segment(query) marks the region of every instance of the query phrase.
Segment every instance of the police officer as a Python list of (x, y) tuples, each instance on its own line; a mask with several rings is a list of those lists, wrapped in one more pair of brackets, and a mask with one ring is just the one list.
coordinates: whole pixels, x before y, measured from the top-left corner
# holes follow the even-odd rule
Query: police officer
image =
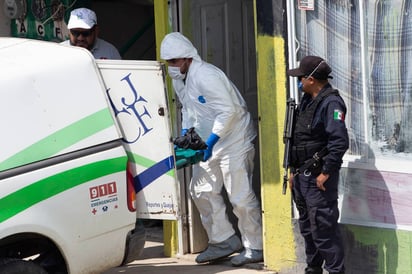
[(300, 231), (304, 239), (307, 266), (304, 274), (322, 274), (322, 265), (330, 273), (344, 273), (344, 253), (341, 235), (338, 226), (339, 213), (337, 200), (338, 196), (338, 186), (339, 172), (342, 162), (342, 158), (349, 145), (347, 129), (344, 122), (346, 111), (346, 106), (338, 91), (333, 88), (328, 81), (332, 70), (325, 60), (317, 56), (307, 56), (302, 59), (298, 68), (288, 70), (287, 75), (298, 78), (298, 86), (305, 93), (297, 110), (296, 120), (294, 126), (291, 167), (290, 185), (299, 214), (299, 223)]

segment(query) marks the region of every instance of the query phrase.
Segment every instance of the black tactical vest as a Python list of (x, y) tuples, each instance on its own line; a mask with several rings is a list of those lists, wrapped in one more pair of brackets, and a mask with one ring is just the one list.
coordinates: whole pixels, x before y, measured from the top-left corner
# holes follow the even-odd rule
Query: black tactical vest
[(312, 122), (316, 111), (318, 106), (327, 96), (334, 95), (339, 95), (339, 91), (332, 89), (327, 89), (316, 97), (312, 103), (306, 107), (305, 111), (298, 111), (297, 113), (295, 125), (294, 130), (294, 134), (292, 150), (292, 166), (297, 168), (303, 165), (304, 162), (309, 159), (317, 152), (318, 152), (327, 145), (327, 137), (323, 129), (318, 129), (314, 130), (312, 127)]

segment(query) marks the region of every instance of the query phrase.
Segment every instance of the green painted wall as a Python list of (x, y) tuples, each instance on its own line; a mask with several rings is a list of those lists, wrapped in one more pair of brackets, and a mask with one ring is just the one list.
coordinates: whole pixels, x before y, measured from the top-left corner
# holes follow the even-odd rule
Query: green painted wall
[(11, 22), (11, 35), (14, 37), (20, 37), (43, 40), (50, 41), (56, 41), (58, 42), (64, 40), (67, 33), (67, 30), (64, 21), (68, 19), (72, 5), (70, 0), (62, 0), (60, 5), (54, 5), (52, 0), (44, 0), (44, 6), (40, 5), (42, 1), (27, 0), (27, 11), (25, 17), (22, 19), (13, 19)]
[(403, 274), (412, 273), (412, 232), (400, 230), (349, 225), (342, 225), (342, 230), (344, 239), (345, 251), (345, 261), (347, 269), (349, 273), (376, 274)]

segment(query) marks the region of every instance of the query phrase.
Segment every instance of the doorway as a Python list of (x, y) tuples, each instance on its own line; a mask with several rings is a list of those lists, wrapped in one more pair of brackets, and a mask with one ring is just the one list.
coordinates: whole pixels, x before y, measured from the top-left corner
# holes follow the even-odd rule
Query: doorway
[[(179, 0), (176, 6), (177, 29), (192, 41), (202, 59), (222, 69), (237, 87), (244, 98), (252, 115), (255, 126), (258, 133), (258, 117), (256, 67), (256, 54), (254, 24), (254, 13), (253, 0)], [(207, 238), (200, 222), (196, 208), (188, 200), (189, 228), (189, 246), (192, 253), (201, 251), (207, 246)], [(253, 179), (253, 186), (257, 197), (260, 201), (260, 160), (258, 137), (255, 146), (256, 152)], [(229, 217), (236, 228), (237, 219), (231, 212), (231, 204), (227, 201)]]

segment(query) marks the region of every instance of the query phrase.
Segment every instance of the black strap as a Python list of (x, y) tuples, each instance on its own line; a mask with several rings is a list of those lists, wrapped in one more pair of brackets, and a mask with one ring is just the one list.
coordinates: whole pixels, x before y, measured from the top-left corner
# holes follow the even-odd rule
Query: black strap
[(325, 147), (320, 150), (320, 151), (315, 153), (312, 157), (313, 158), (308, 159), (303, 165), (296, 170), (296, 174), (309, 172), (319, 167), (319, 165), (323, 157), (327, 155), (328, 151), (327, 147), (325, 145)]

